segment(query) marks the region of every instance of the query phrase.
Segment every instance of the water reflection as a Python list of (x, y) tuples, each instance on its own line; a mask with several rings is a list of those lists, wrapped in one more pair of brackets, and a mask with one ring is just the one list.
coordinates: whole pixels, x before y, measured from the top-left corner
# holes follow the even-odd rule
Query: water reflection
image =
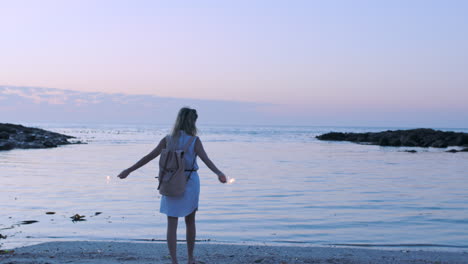
[[(321, 132), (314, 128), (299, 128), (289, 127), (273, 131), (269, 128), (220, 129), (214, 128), (205, 129), (204, 144), (213, 161), (229, 175), (228, 186), (220, 184), (214, 174), (201, 164), (201, 196), (198, 218), (198, 238), (216, 241), (236, 241), (338, 244), (400, 245), (405, 244), (421, 244), (463, 246), (468, 244), (468, 198), (466, 191), (468, 184), (468, 155), (464, 153), (451, 154), (434, 152), (411, 154), (383, 148), (346, 143), (333, 144), (315, 141), (312, 136)], [(131, 128), (125, 129), (67, 128), (62, 131), (76, 136), (84, 134), (91, 144), (66, 146), (55, 149), (0, 152), (2, 191), (0, 195), (0, 231), (9, 238), (1, 240), (4, 246), (48, 240), (54, 237), (73, 239), (146, 239), (165, 240), (165, 216), (158, 213), (160, 196), (157, 191), (157, 162), (150, 164), (123, 180), (114, 178), (120, 171), (151, 150), (165, 132), (163, 128), (156, 130)], [(74, 224), (69, 217), (78, 214), (87, 216), (87, 221)], [(37, 221), (32, 224), (18, 224), (26, 220)], [(248, 132), (257, 129), (255, 134)]]

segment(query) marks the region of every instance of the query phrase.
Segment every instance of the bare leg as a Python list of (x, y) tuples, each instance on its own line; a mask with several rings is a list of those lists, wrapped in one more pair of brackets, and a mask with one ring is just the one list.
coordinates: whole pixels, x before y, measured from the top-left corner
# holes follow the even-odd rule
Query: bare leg
[(176, 264), (178, 263), (177, 258), (177, 232), (178, 218), (176, 217), (172, 217), (168, 216), (167, 235), (167, 243), (170, 254), (172, 260), (172, 264)]
[(194, 264), (195, 260), (193, 255), (195, 243), (196, 233), (195, 218), (196, 210), (189, 215), (185, 217), (186, 229), (187, 250), (188, 252), (188, 263), (190, 264)]

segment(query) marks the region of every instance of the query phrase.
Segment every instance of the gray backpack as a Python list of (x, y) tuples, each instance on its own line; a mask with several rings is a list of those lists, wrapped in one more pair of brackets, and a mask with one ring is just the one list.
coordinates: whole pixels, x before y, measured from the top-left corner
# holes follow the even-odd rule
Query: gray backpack
[[(185, 169), (184, 155), (196, 137), (191, 137), (183, 149), (175, 149), (171, 147), (169, 135), (166, 139), (166, 148), (162, 150), (160, 155), (159, 166), (159, 182), (158, 189), (160, 194), (162, 195), (174, 197), (175, 196), (181, 196), (185, 191), (186, 184), (191, 174), (187, 178), (185, 175), (186, 167)], [(190, 168), (191, 173), (194, 168)], [(195, 163), (195, 159), (193, 163)]]

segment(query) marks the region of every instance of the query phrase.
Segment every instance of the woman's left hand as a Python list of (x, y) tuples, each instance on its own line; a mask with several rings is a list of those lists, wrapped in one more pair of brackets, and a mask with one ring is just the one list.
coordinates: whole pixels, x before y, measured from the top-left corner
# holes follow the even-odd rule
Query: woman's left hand
[(127, 169), (123, 171), (116, 177), (119, 177), (121, 179), (125, 179), (130, 173), (131, 172)]

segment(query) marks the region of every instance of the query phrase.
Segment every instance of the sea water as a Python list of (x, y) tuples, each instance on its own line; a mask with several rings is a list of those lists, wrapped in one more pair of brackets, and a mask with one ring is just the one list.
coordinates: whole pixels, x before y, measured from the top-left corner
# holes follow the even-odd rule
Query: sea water
[[(319, 141), (314, 136), (331, 131), (366, 132), (398, 128), (261, 126), (207, 126), (200, 126), (200, 137), (210, 158), (229, 177), (236, 180), (231, 184), (220, 184), (216, 176), (199, 159), (201, 186), (200, 204), (197, 214), (197, 239), (201, 242), (260, 244), (366, 246), (396, 248), (424, 248), (450, 250), (468, 250), (468, 153), (446, 153), (444, 149), (404, 148), (386, 147), (340, 142)], [(157, 159), (131, 174), (126, 180), (117, 179), (117, 175), (152, 150), (169, 131), (169, 126), (147, 125), (65, 124), (30, 124), (39, 127), (73, 136), (88, 144), (70, 145), (49, 149), (0, 151), (0, 233), (7, 239), (0, 239), (0, 247), (7, 248), (49, 241), (89, 240), (122, 241), (165, 241), (166, 216), (159, 213), (160, 194), (156, 191), (158, 167)], [(185, 239), (185, 228), (182, 217), (179, 224), (178, 239)], [(85, 221), (71, 221), (74, 214), (84, 215)], [(418, 153), (401, 152), (409, 149), (416, 149)], [(468, 129), (444, 129), (467, 132)]]

